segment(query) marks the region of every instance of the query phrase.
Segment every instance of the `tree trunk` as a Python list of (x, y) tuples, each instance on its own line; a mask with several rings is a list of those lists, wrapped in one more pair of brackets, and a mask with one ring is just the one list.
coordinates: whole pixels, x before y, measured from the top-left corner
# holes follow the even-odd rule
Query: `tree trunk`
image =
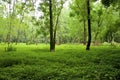
[(56, 28), (54, 32), (53, 44), (54, 49), (55, 49), (56, 39)]
[(61, 11), (63, 7), (63, 3), (62, 6), (59, 10), (57, 16), (56, 25), (55, 26), (53, 38), (54, 42), (53, 40), (54, 45), (54, 49), (55, 49), (56, 39), (56, 33), (59, 20), (59, 18)]
[(87, 0), (87, 7), (88, 19), (88, 44), (87, 42), (86, 50), (90, 50), (91, 38), (91, 25), (90, 12), (90, 0)]
[(55, 50), (53, 37), (53, 19), (52, 6), (52, 0), (49, 0), (49, 7), (50, 17), (49, 15), (50, 19), (50, 52), (56, 51)]
[(61, 43), (61, 39), (59, 35), (58, 37), (57, 44), (60, 45)]
[(86, 45), (86, 20), (83, 21), (84, 27), (84, 39), (83, 44)]
[(19, 31), (19, 29), (17, 33), (16, 45), (18, 44), (19, 40), (19, 33), (20, 35)]
[(8, 38), (8, 48), (11, 42), (11, 35), (12, 37), (11, 32), (12, 28), (11, 21), (9, 21), (9, 25), (10, 29), (9, 27)]
[(97, 31), (95, 35), (94, 42), (95, 46), (97, 43), (97, 38), (100, 32), (100, 28), (101, 24), (100, 19), (100, 15), (98, 15), (98, 19), (97, 23), (98, 27), (97, 25), (98, 28)]
[(48, 42), (47, 37), (46, 35), (45, 40), (46, 46)]
[(99, 31), (97, 31), (95, 35), (94, 42), (94, 44), (96, 44), (98, 35), (99, 33)]

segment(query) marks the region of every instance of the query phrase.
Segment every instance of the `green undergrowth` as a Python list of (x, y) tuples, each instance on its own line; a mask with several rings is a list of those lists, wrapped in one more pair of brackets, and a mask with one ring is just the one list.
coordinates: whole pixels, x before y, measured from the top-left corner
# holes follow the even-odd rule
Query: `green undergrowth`
[(13, 45), (18, 49), (15, 51), (5, 52), (4, 49), (5, 46), (4, 45), (0, 45), (0, 80), (120, 80), (120, 48), (115, 47), (101, 46), (92, 46), (90, 51), (86, 51), (85, 48), (85, 46), (79, 45), (73, 45), (69, 44), (59, 45), (56, 46), (56, 51), (54, 52), (49, 52), (49, 45), (42, 44), (38, 45), (28, 45), (20, 44), (18, 45)]

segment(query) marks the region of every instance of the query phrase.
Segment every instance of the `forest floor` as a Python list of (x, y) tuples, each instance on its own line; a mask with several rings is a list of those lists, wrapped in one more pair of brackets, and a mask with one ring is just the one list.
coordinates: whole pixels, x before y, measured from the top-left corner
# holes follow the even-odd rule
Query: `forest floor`
[(103, 46), (92, 46), (90, 51), (86, 51), (85, 48), (85, 46), (79, 45), (73, 45), (69, 44), (59, 45), (56, 46), (56, 51), (54, 52), (49, 52), (49, 45), (42, 44), (35, 46), (37, 45), (28, 45), (20, 44), (16, 46), (15, 46), (17, 50), (15, 51), (5, 52), (5, 46), (1, 44), (0, 47), (0, 80), (120, 80), (120, 48), (115, 47)]

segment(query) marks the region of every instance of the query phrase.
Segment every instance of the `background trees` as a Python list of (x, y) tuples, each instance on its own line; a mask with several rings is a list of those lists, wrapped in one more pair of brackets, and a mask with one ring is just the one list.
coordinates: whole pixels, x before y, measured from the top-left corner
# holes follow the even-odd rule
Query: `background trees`
[[(2, 42), (6, 42), (9, 44), (7, 45), (14, 43), (20, 43), (22, 42), (27, 44), (50, 43), (51, 46), (50, 51), (54, 51), (55, 49), (55, 44), (72, 43), (82, 44), (86, 45), (87, 39), (89, 39), (89, 44), (87, 48), (88, 50), (89, 48), (90, 42), (94, 45), (99, 45), (105, 42), (111, 43), (116, 42), (120, 42), (119, 36), (120, 32), (120, 27), (119, 29), (120, 21), (120, 10), (119, 6), (120, 2), (119, 0), (91, 0), (89, 5), (87, 0), (75, 0), (71, 1), (67, 0), (52, 0), (51, 5), (49, 0), (43, 0), (39, 1), (35, 0), (1, 0), (0, 3), (0, 12), (1, 10), (0, 17), (0, 32), (1, 30), (0, 37), (0, 41)], [(91, 32), (90, 29), (90, 24), (91, 26)], [(91, 40), (90, 36), (92, 36)], [(86, 27), (89, 26), (89, 28)], [(89, 35), (86, 34), (90, 33), (89, 34)], [(90, 21), (91, 18), (91, 23)]]

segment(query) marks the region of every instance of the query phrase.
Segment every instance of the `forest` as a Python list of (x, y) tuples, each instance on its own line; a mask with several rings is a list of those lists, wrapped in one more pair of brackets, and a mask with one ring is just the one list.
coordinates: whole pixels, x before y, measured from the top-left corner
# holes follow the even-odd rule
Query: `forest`
[(120, 0), (0, 0), (0, 80), (120, 80)]

